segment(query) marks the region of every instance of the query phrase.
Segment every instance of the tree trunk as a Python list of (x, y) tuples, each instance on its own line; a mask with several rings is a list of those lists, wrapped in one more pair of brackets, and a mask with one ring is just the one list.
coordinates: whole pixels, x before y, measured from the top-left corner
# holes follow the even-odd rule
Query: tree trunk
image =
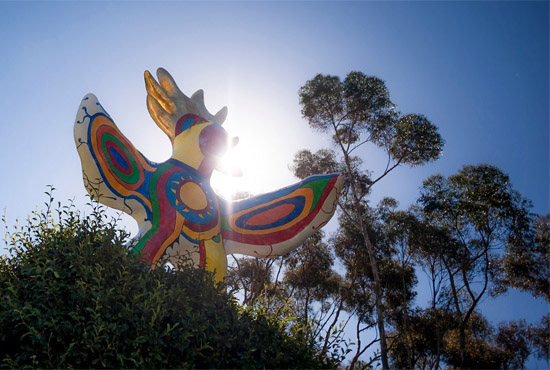
[(375, 257), (374, 248), (368, 234), (365, 226), (361, 218), (359, 218), (363, 236), (365, 240), (373, 275), (375, 286), (375, 302), (377, 314), (377, 324), (380, 336), (380, 347), (382, 366), (384, 370), (389, 369), (388, 354), (386, 336), (384, 322), (384, 314), (382, 304), (382, 291), (380, 278)]
[(460, 356), (460, 369), (464, 369), (465, 351), (465, 324), (464, 320), (462, 320), (459, 327), (459, 336)]
[(380, 337), (380, 349), (382, 366), (383, 370), (389, 370), (388, 353), (384, 321), (384, 310), (382, 304), (382, 290), (380, 278), (375, 255), (374, 247), (368, 234), (367, 228), (363, 219), (362, 210), (359, 196), (356, 185), (355, 180), (351, 175), (353, 174), (350, 159), (347, 152), (342, 147), (347, 169), (350, 176), (350, 182), (355, 210), (355, 216), (359, 223), (360, 230), (365, 242), (373, 275), (375, 290), (375, 303), (377, 315), (377, 325)]
[(432, 274), (432, 289), (433, 293), (432, 302), (432, 311), (435, 316), (436, 334), (436, 358), (435, 369), (439, 369), (439, 365), (441, 356), (441, 345), (440, 341), (441, 335), (439, 324), (439, 314), (436, 309), (436, 301), (437, 297), (435, 292), (436, 292), (434, 272), (433, 265), (431, 270)]
[(401, 269), (401, 274), (400, 274), (403, 292), (402, 297), (403, 327), (404, 329), (405, 343), (407, 354), (408, 363), (409, 369), (414, 369), (414, 360), (412, 351), (411, 346), (411, 342), (409, 337), (408, 326), (408, 307), (406, 293), (406, 288), (404, 276), (404, 263), (402, 263)]
[(350, 158), (349, 147), (346, 149), (338, 133), (338, 128), (334, 121), (332, 125), (336, 134), (336, 141), (341, 149), (350, 179), (350, 184), (355, 211), (355, 217), (359, 222), (359, 229), (364, 239), (369, 257), (369, 261), (373, 274), (375, 290), (375, 303), (377, 315), (377, 324), (380, 337), (380, 349), (382, 366), (383, 370), (389, 369), (387, 342), (384, 324), (384, 310), (382, 304), (382, 289), (374, 251), (374, 247), (369, 237), (367, 228), (363, 219), (362, 208), (360, 202), (361, 198), (356, 185), (356, 181), (353, 175), (352, 167)]
[(454, 274), (451, 268), (444, 259), (443, 262), (448, 273), (449, 279), (451, 286), (452, 297), (454, 302), (456, 314), (460, 317), (461, 321), (459, 327), (460, 364), (460, 369), (464, 368), (463, 367), (464, 359), (465, 337), (465, 328), (464, 321), (462, 317), (462, 311), (460, 308), (458, 293), (456, 287), (454, 279)]

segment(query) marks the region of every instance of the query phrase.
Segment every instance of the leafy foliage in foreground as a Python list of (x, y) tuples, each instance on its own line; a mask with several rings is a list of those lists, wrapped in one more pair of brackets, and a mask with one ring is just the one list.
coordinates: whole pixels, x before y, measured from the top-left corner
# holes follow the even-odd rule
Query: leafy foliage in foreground
[(25, 226), (17, 228), (7, 235), (11, 255), (0, 260), (0, 366), (12, 368), (35, 367), (50, 368), (295, 368), (335, 367), (333, 363), (318, 356), (298, 329), (289, 329), (285, 322), (263, 312), (240, 308), (221, 286), (214, 286), (210, 273), (192, 267), (182, 259), (176, 270), (160, 268), (153, 270), (140, 262), (139, 256), (129, 255), (125, 245), (128, 235), (116, 229), (114, 221), (107, 222), (102, 208), (95, 206), (90, 216), (81, 216), (71, 207), (58, 207), (56, 223), (51, 215), (51, 198), (47, 210), (41, 213), (35, 212)]

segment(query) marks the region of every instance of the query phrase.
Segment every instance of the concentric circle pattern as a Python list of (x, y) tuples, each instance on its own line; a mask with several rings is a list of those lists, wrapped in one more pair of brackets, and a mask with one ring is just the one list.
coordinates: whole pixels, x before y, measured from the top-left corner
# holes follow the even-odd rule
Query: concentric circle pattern
[(171, 175), (167, 182), (166, 194), (170, 204), (190, 222), (197, 225), (205, 225), (211, 223), (217, 216), (216, 196), (210, 187), (204, 185), (204, 179), (189, 172), (180, 171)]

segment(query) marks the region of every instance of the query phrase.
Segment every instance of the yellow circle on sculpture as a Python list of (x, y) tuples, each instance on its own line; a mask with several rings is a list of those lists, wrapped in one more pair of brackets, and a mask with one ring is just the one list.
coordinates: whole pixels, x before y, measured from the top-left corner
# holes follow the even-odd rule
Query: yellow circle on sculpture
[(205, 193), (197, 183), (191, 182), (186, 182), (180, 187), (179, 196), (181, 200), (189, 209), (194, 210), (202, 210), (206, 208), (208, 204), (208, 201)]

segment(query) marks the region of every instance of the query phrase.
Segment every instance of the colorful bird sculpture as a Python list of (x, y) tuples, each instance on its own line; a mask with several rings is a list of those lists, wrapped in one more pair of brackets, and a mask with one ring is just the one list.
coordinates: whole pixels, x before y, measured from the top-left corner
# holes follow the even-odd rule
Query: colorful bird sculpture
[(338, 194), (343, 182), (343, 176), (339, 174), (313, 176), (286, 188), (238, 201), (228, 201), (216, 195), (209, 182), (213, 170), (219, 168), (219, 159), (230, 145), (236, 145), (237, 139), (229, 140), (228, 134), (221, 126), (227, 114), (226, 106), (213, 116), (206, 110), (203, 90), (196, 91), (190, 98), (183, 94), (167, 71), (159, 67), (157, 74), (158, 82), (146, 71), (147, 106), (151, 117), (172, 142), (173, 150), (171, 158), (162, 163), (153, 163), (140, 153), (120, 131), (92, 93), (84, 97), (78, 111), (74, 127), (75, 142), (82, 162), (84, 184), (88, 192), (99, 197), (99, 202), (130, 214), (139, 224), (139, 232), (132, 250), (143, 254), (143, 258), (154, 268), (161, 257), (174, 258), (180, 255), (190, 255), (196, 265), (214, 272), (217, 281), (223, 280), (227, 266), (227, 253), (238, 253), (252, 256), (273, 257), (283, 255), (294, 249), (329, 220), (335, 211)]

